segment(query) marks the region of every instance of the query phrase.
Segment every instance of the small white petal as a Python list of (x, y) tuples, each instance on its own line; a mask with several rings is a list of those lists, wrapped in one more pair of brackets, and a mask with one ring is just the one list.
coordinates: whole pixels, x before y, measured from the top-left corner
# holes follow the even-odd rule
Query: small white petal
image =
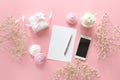
[(49, 15), (50, 20), (51, 19), (53, 15), (53, 12), (52, 9)]
[(24, 21), (25, 20), (25, 16), (23, 15), (22, 14), (21, 20)]
[(25, 24), (26, 26), (31, 27), (31, 25), (29, 24)]

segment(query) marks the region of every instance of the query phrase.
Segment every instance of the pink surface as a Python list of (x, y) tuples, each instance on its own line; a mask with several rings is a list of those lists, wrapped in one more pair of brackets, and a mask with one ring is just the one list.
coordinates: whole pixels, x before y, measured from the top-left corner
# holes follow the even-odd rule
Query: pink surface
[[(47, 13), (45, 14), (49, 14), (49, 13), (52, 8), (54, 13), (53, 15), (52, 24), (62, 25), (64, 26), (68, 26), (65, 20), (67, 13), (72, 11), (76, 13), (79, 18), (83, 13), (88, 11), (93, 12), (97, 12), (98, 14), (97, 19), (97, 23), (99, 23), (101, 18), (105, 11), (109, 13), (111, 20), (113, 23), (114, 24), (120, 25), (119, 21), (120, 21), (119, 16), (120, 18), (120, 8), (119, 10), (120, 5), (120, 1), (118, 0), (0, 0), (0, 21), (9, 16), (12, 16), (19, 17), (23, 14), (27, 17), (28, 17), (41, 11)], [(49, 80), (53, 73), (58, 69), (62, 67), (65, 63), (63, 62), (47, 60), (47, 62), (43, 65), (39, 67), (35, 65), (33, 58), (28, 53), (23, 57), (21, 61), (17, 60), (14, 56), (12, 56), (8, 53), (2, 52), (1, 50), (0, 55), (0, 80)], [(120, 80), (120, 57), (119, 53), (115, 53), (106, 60), (98, 60), (97, 58), (97, 54), (96, 49), (94, 46), (94, 40), (92, 40), (91, 46), (88, 54), (87, 61), (85, 61), (94, 67), (98, 70), (101, 76), (100, 80)], [(51, 31), (52, 27), (48, 28), (50, 29), (45, 30), (37, 35), (32, 32), (32, 30), (27, 27), (26, 30), (29, 38), (27, 40), (27, 53), (28, 51), (28, 49), (31, 44), (36, 43), (40, 45), (42, 49), (42, 53), (43, 53), (47, 54), (50, 40), (51, 35)], [(77, 44), (79, 39), (80, 34), (87, 34), (93, 37), (94, 37), (95, 26), (94, 28), (87, 30), (81, 27), (79, 23), (78, 21), (78, 25), (77, 25), (74, 27), (72, 27), (77, 29), (77, 35), (76, 42), (73, 55), (74, 54), (77, 48)]]

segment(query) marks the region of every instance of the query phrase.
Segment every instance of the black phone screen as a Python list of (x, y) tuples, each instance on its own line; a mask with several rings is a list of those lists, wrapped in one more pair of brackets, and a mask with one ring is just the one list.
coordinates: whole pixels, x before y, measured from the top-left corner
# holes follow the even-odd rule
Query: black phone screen
[(87, 53), (90, 43), (91, 40), (86, 39), (81, 37), (80, 40), (79, 44), (76, 55), (81, 57), (86, 58)]

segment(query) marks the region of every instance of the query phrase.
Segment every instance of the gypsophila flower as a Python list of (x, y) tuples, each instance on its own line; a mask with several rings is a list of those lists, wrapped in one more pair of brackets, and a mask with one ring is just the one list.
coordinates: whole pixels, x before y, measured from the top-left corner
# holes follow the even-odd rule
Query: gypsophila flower
[(69, 63), (62, 68), (57, 71), (54, 76), (54, 79), (52, 80), (93, 80), (99, 78), (99, 75), (97, 70), (89, 65), (81, 62), (80, 61), (79, 59), (77, 62), (77, 64), (73, 64)]
[(25, 31), (21, 28), (23, 27), (22, 23), (18, 22), (15, 18), (11, 17), (8, 17), (6, 20), (1, 23), (0, 30), (0, 44), (1, 48), (3, 48), (7, 51), (19, 57), (23, 55), (25, 52), (24, 46), (25, 44)]
[(120, 49), (120, 42), (119, 44), (120, 39), (118, 38), (120, 38), (120, 34), (119, 30), (120, 30), (118, 26), (117, 27), (112, 24), (107, 13), (106, 12), (102, 19), (100, 25), (99, 23), (98, 28), (95, 35), (96, 35), (96, 44), (98, 52), (98, 54), (99, 58), (103, 58), (104, 59), (111, 53), (115, 53), (115, 51), (117, 51), (119, 46)]

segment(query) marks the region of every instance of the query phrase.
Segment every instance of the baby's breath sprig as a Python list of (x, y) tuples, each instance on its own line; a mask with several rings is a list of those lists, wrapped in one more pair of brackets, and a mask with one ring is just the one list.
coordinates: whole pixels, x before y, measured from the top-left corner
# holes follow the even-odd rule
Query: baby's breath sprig
[(92, 80), (96, 79), (100, 77), (97, 70), (89, 65), (81, 62), (82, 61), (77, 61), (77, 64), (73, 64), (69, 63), (62, 68), (57, 71), (54, 76), (54, 79), (52, 80)]
[[(100, 25), (99, 23), (98, 28), (95, 35), (96, 35), (96, 44), (98, 53), (98, 57), (104, 59), (108, 56), (109, 56), (110, 53), (115, 53), (115, 51), (117, 51), (119, 46), (120, 49), (120, 42), (119, 44), (120, 38), (119, 40), (120, 36), (120, 31), (119, 33), (120, 30), (118, 26), (114, 26), (111, 22), (109, 17), (107, 13), (106, 12), (102, 19)], [(116, 43), (117, 41), (117, 45)]]
[(17, 22), (17, 19), (16, 19), (12, 17), (8, 17), (5, 21), (3, 21), (0, 27), (0, 44), (1, 48), (2, 48), (15, 55), (19, 57), (21, 57), (25, 52), (25, 46), (24, 48), (25, 42), (25, 32), (22, 28), (23, 26), (21, 22)]

